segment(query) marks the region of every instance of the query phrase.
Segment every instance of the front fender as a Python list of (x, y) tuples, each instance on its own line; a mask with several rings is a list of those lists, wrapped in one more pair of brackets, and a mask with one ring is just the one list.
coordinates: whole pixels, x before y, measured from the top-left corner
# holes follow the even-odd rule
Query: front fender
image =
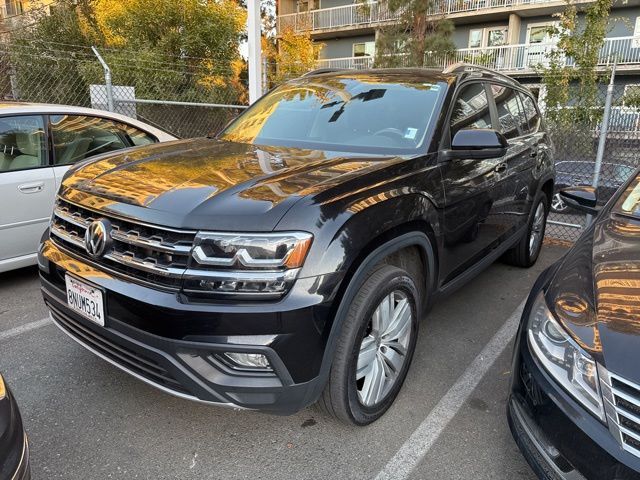
[[(354, 269), (354, 262), (361, 261), (369, 252), (398, 235), (414, 230), (424, 234), (431, 243), (440, 236), (440, 220), (437, 209), (428, 197), (419, 193), (403, 193), (399, 191), (388, 191), (350, 202), (333, 202), (329, 204), (306, 205), (295, 212), (289, 212), (278, 225), (277, 230), (294, 230), (301, 229), (301, 225), (307, 225), (303, 230), (310, 231), (314, 236), (313, 244), (298, 278), (311, 277), (339, 271), (348, 271)], [(317, 219), (311, 224), (307, 221), (312, 218)]]

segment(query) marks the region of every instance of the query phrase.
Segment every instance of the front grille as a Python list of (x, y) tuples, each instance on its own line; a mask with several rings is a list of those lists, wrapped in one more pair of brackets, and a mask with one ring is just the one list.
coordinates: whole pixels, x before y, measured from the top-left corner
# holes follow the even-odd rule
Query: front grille
[(164, 367), (154, 360), (119, 343), (114, 342), (98, 334), (66, 315), (51, 304), (47, 302), (49, 308), (55, 321), (70, 335), (89, 347), (108, 358), (115, 363), (143, 377), (153, 383), (179, 393), (190, 394), (178, 381), (174, 379)]
[[(171, 289), (178, 289), (189, 260), (195, 232), (181, 231), (155, 226), (137, 223), (129, 219), (126, 220), (87, 209), (58, 198), (55, 207), (51, 227), (51, 237), (55, 243), (81, 256), (105, 266), (110, 270), (134, 279)], [(111, 225), (111, 246), (97, 259), (90, 256), (87, 251), (84, 239), (85, 233), (90, 224), (96, 219), (108, 219)]]
[(599, 364), (598, 369), (602, 392), (605, 402), (605, 408), (609, 429), (625, 450), (640, 458), (640, 385), (623, 378), (608, 371)]

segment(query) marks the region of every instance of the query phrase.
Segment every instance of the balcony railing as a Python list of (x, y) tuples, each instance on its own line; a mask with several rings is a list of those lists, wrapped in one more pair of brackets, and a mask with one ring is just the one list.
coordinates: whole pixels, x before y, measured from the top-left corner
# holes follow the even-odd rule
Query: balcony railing
[[(457, 50), (454, 54), (443, 57), (437, 57), (426, 54), (426, 64), (437, 67), (444, 67), (457, 62), (464, 62), (484, 66), (499, 71), (514, 73), (532, 72), (538, 68), (549, 64), (550, 53), (557, 48), (555, 44), (519, 44), (481, 48), (467, 48)], [(599, 53), (598, 66), (612, 65), (615, 61), (620, 68), (627, 68), (637, 66), (640, 70), (640, 36), (616, 37), (606, 39)], [(373, 57), (346, 57), (342, 58), (320, 60), (318, 64), (319, 68), (353, 68), (358, 69), (371, 68), (373, 64)], [(574, 60), (568, 57), (556, 59), (568, 66), (574, 66)]]
[(359, 3), (323, 9), (312, 10), (305, 12), (277, 16), (277, 28), (279, 32), (285, 28), (290, 27), (297, 31), (306, 31), (329, 30), (335, 28), (365, 26), (397, 20), (400, 14), (397, 11), (392, 13), (385, 5), (375, 2), (361, 4)]
[[(279, 15), (277, 19), (277, 25), (278, 31), (290, 27), (297, 31), (315, 31), (330, 30), (338, 28), (371, 26), (396, 20), (402, 15), (400, 11), (390, 12), (386, 5), (376, 2), (367, 2), (314, 10), (298, 13)], [(482, 10), (491, 10), (528, 5), (540, 5), (552, 3), (564, 4), (563, 0), (438, 0), (430, 7), (429, 15), (453, 14), (467, 12), (474, 12)]]
[(19, 15), (23, 13), (23, 8), (22, 1), (18, 0), (14, 0), (6, 3), (4, 1), (0, 8), (0, 19), (12, 17)]

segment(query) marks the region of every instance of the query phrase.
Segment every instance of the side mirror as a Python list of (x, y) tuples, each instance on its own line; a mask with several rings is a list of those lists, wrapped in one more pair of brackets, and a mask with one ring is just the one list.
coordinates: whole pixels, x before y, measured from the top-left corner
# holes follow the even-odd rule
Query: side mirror
[(571, 207), (579, 211), (592, 215), (597, 215), (599, 211), (597, 204), (597, 197), (596, 188), (589, 186), (572, 186), (560, 190), (559, 193), (563, 200)]
[(445, 159), (453, 159), (457, 158), (472, 159), (480, 159), (499, 158), (506, 154), (508, 143), (505, 137), (499, 132), (492, 129), (463, 129), (458, 131), (452, 139), (451, 150), (446, 150), (441, 152), (441, 157)]

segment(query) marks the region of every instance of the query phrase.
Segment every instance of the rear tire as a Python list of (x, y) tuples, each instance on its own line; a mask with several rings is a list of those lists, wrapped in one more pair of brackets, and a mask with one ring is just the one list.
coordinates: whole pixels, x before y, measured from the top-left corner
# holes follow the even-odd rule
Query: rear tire
[(549, 207), (549, 202), (547, 197), (543, 192), (539, 192), (533, 204), (533, 208), (529, 220), (526, 233), (518, 243), (513, 248), (506, 252), (504, 259), (506, 263), (523, 268), (528, 268), (535, 264), (541, 250), (544, 238)]
[(418, 329), (418, 308), (420, 298), (414, 281), (406, 271), (391, 265), (381, 265), (373, 270), (357, 292), (347, 312), (338, 339), (328, 382), (318, 403), (321, 408), (343, 422), (358, 425), (366, 425), (380, 418), (393, 403), (406, 377), (415, 348)]

